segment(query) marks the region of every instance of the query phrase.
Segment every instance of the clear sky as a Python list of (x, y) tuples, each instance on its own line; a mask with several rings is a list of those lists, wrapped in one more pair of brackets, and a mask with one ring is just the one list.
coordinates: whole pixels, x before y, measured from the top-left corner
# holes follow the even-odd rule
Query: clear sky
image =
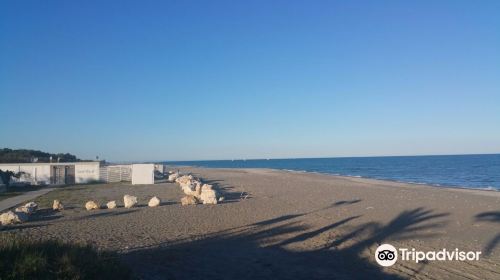
[(7, 1), (0, 1), (0, 147), (38, 149), (50, 152), (70, 152), (82, 158), (99, 158), (118, 161), (351, 156), (483, 153), (500, 153), (500, 1), (137, 1)]

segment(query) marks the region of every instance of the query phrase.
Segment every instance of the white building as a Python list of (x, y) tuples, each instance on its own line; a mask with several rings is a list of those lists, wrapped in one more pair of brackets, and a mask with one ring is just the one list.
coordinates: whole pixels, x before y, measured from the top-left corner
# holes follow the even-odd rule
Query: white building
[(140, 184), (154, 184), (154, 177), (155, 165), (153, 164), (132, 164), (132, 183), (133, 185)]
[(32, 185), (53, 185), (76, 184), (89, 183), (99, 181), (108, 183), (115, 182), (132, 182), (132, 184), (154, 184), (154, 173), (163, 170), (163, 165), (147, 164), (108, 165), (101, 166), (101, 162), (94, 161), (92, 162), (77, 162), (55, 163), (0, 163), (0, 170), (7, 171), (11, 171), (15, 173), (21, 172), (23, 173), (19, 179), (13, 179), (14, 183), (17, 182), (28, 183)]
[(130, 182), (131, 180), (132, 169), (132, 165), (128, 164), (124, 164), (122, 165), (105, 165), (100, 167), (100, 173), (99, 175), (100, 181), (109, 183), (116, 182)]
[(87, 183), (99, 180), (99, 172), (100, 162), (68, 162), (64, 163), (4, 163), (0, 164), (0, 170), (6, 171), (19, 172), (25, 173), (21, 176), (20, 181), (31, 183), (33, 185), (39, 185), (50, 184), (54, 185)]

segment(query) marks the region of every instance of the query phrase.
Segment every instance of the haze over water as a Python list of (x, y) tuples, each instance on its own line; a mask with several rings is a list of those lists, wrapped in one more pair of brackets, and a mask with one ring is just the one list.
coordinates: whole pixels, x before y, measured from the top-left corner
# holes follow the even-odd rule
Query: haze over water
[(469, 188), (478, 189), (500, 190), (500, 154), (491, 154), (487, 155), (461, 155), (417, 156), (369, 157), (320, 158), (286, 159), (242, 160), (189, 161), (171, 162), (166, 163), (171, 164), (218, 168), (267, 168), (298, 171), (315, 172), (329, 174), (361, 177), (440, 186)]

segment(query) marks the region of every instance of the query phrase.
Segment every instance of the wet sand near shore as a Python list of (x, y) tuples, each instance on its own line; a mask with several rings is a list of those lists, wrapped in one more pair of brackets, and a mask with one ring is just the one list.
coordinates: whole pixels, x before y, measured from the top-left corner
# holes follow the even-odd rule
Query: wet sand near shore
[[(184, 167), (180, 171), (189, 172), (218, 187), (226, 198), (224, 203), (217, 205), (181, 206), (179, 202), (183, 194), (177, 184), (167, 183), (153, 185), (133, 186), (127, 183), (78, 186), (52, 192), (37, 199), (42, 207), (50, 207), (53, 199), (61, 199), (68, 209), (56, 214), (41, 210), (33, 222), (4, 228), (0, 233), (11, 233), (76, 242), (90, 242), (102, 249), (117, 250), (125, 261), (144, 279), (410, 279), (500, 279), (500, 192), (442, 188), (385, 181), (263, 169), (213, 169)], [(375, 262), (374, 251), (382, 243), (389, 243), (398, 248), (414, 248), (419, 251), (442, 250), (482, 251), (479, 261), (433, 261), (418, 263), (399, 260), (393, 267), (383, 268)], [(109, 200), (116, 200), (120, 206), (124, 194), (138, 195), (140, 207), (129, 209), (102, 210), (87, 212), (83, 207), (86, 200), (94, 199), (104, 204)], [(161, 207), (147, 208), (147, 200), (156, 195), (163, 201)]]

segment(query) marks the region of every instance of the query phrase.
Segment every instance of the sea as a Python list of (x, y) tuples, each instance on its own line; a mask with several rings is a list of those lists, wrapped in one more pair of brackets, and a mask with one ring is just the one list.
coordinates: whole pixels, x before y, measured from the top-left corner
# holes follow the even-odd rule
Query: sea
[(269, 159), (190, 161), (168, 161), (164, 164), (183, 166), (191, 166), (215, 168), (265, 168), (301, 172), (309, 172), (336, 175), (378, 179), (417, 184), (424, 184), (439, 187), (448, 187), (478, 189), (496, 191), (500, 191), (500, 154), (478, 154), (476, 155), (441, 155), (419, 156), (395, 156), (373, 157), (348, 157), (326, 158)]

